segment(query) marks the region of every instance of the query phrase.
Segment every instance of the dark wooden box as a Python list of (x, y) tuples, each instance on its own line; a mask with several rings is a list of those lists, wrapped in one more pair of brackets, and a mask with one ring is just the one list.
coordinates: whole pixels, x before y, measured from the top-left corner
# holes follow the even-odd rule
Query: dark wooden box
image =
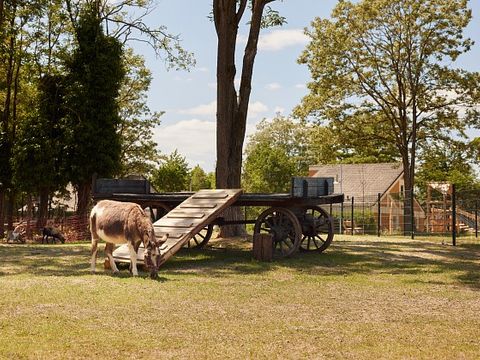
[(291, 190), (291, 195), (294, 197), (316, 197), (328, 195), (332, 194), (334, 185), (333, 186), (334, 178), (332, 177), (292, 177)]
[(144, 179), (107, 179), (101, 178), (96, 180), (94, 186), (93, 194), (109, 194), (118, 193), (141, 194), (149, 194), (151, 191), (151, 186), (148, 180)]

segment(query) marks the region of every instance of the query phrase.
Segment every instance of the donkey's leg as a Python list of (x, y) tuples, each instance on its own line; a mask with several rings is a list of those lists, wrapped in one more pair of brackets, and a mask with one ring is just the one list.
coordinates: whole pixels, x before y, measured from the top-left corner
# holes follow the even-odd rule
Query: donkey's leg
[(91, 272), (95, 274), (96, 266), (96, 261), (98, 249), (98, 244), (99, 238), (96, 232), (91, 225), (91, 242), (92, 246), (91, 251)]
[[(134, 250), (137, 255), (138, 255), (139, 246), (140, 246), (141, 242), (136, 242), (134, 245)], [(130, 262), (129, 271), (131, 274), (132, 272), (132, 262)], [(138, 260), (138, 256), (136, 257)]]
[(111, 268), (114, 273), (118, 273), (119, 271), (115, 263), (112, 253), (114, 249), (114, 244), (112, 243), (108, 243), (107, 241), (105, 248), (105, 254), (108, 259), (109, 259)]
[(137, 265), (137, 253), (134, 246), (130, 241), (127, 242), (130, 254), (130, 260), (131, 264), (130, 266), (130, 270), (133, 276), (138, 276)]

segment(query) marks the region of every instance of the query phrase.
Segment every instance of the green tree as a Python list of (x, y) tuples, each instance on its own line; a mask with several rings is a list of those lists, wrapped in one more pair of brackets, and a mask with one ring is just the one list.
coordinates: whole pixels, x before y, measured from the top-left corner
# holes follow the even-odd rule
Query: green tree
[(139, 55), (134, 54), (132, 49), (128, 48), (124, 53), (123, 60), (124, 65), (127, 70), (126, 75), (122, 83), (118, 100), (119, 104), (121, 121), (118, 130), (121, 140), (121, 168), (119, 172), (119, 176), (124, 176), (130, 174), (140, 174), (148, 177), (152, 170), (158, 166), (160, 155), (157, 148), (157, 144), (153, 139), (153, 131), (156, 126), (160, 125), (160, 117), (163, 113), (151, 112), (146, 103), (148, 90), (152, 79), (151, 73), (145, 66), (143, 57)]
[(28, 112), (28, 106), (21, 100), (30, 99), (22, 94), (22, 88), (29, 88), (25, 84), (25, 66), (28, 62), (30, 54), (31, 39), (28, 35), (28, 24), (39, 16), (42, 2), (38, 1), (27, 2), (23, 1), (1, 1), (0, 6), (0, 165), (0, 236), (3, 235), (5, 214), (4, 210), (6, 207), (7, 227), (12, 230), (13, 220), (13, 209), (15, 201), (16, 191), (12, 180), (13, 174), (11, 165), (18, 125), (23, 117), (24, 112)]
[(35, 111), (30, 113), (28, 117), (20, 124), (17, 141), (14, 148), (15, 155), (13, 159), (14, 169), (14, 182), (18, 189), (30, 194), (39, 194), (40, 200), (37, 228), (45, 225), (47, 216), (49, 195), (55, 191), (60, 190), (66, 186), (65, 165), (63, 150), (65, 131), (64, 119), (65, 113), (64, 101), (65, 91), (65, 80), (63, 76), (46, 75), (39, 81), (39, 92), (38, 99), (35, 104)]
[(477, 104), (473, 96), (479, 87), (479, 74), (452, 68), (448, 64), (470, 49), (472, 41), (463, 37), (463, 31), (471, 19), (471, 12), (467, 7), (467, 0), (362, 0), (355, 4), (342, 0), (335, 8), (330, 19), (316, 19), (312, 24), (312, 30), (307, 32), (312, 40), (298, 61), (308, 65), (313, 80), (309, 85), (310, 92), (295, 111), (301, 117), (311, 116), (321, 121), (331, 122), (343, 137), (356, 137), (364, 142), (377, 141), (394, 146), (403, 164), (406, 190), (414, 189), (414, 172), (418, 145), (427, 145), (431, 139), (449, 139), (451, 132), (463, 135), (465, 128), (471, 125), (477, 126), (478, 117), (475, 108)]
[(245, 190), (249, 192), (260, 193), (288, 192), (290, 188), (291, 177), (296, 175), (297, 165), (294, 160), (287, 155), (283, 148), (276, 147), (272, 148), (264, 147), (252, 147), (244, 163), (244, 176), (243, 180)]
[(470, 190), (478, 187), (479, 183), (473, 167), (473, 162), (474, 154), (472, 154), (472, 147), (461, 142), (452, 142), (450, 141), (448, 145), (437, 143), (431, 145), (429, 151), (422, 154), (419, 159), (419, 168), (416, 175), (416, 185), (423, 195), (429, 182), (441, 182), (445, 181), (455, 184), (457, 191)]
[(78, 193), (77, 213), (84, 214), (87, 210), (89, 201), (92, 177), (95, 173), (99, 176), (111, 177), (120, 171), (121, 140), (117, 131), (121, 122), (119, 111), (118, 99), (120, 87), (125, 73), (122, 61), (122, 46), (119, 41), (112, 37), (106, 36), (102, 27), (98, 9), (94, 4), (86, 6), (81, 14), (78, 26), (75, 27), (77, 46), (72, 56), (67, 63), (69, 85), (67, 99), (68, 112), (67, 117), (68, 138), (67, 155), (69, 176)]
[(263, 119), (256, 127), (256, 132), (252, 135), (246, 148), (242, 182), (246, 191), (253, 192), (284, 192), (289, 189), (292, 176), (307, 175), (309, 165), (323, 163), (337, 162), (337, 152), (332, 142), (333, 138), (326, 127), (300, 122), (282, 116), (278, 116), (271, 120)]
[(197, 191), (201, 189), (211, 189), (212, 185), (208, 176), (202, 168), (198, 165), (196, 165), (190, 172), (189, 177), (190, 179), (189, 190), (193, 191)]
[(176, 150), (168, 156), (166, 158), (160, 166), (160, 167), (154, 170), (150, 179), (150, 181), (156, 190), (160, 192), (175, 192), (188, 190), (189, 184), (189, 169), (185, 157), (181, 156)]

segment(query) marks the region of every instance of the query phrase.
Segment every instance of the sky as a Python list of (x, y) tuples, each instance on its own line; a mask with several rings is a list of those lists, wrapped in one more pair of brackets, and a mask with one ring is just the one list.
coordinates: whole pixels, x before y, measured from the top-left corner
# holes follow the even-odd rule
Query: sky
[[(191, 168), (199, 164), (206, 172), (214, 171), (216, 154), (215, 126), (216, 72), (216, 61), (217, 39), (213, 23), (208, 18), (211, 11), (211, 0), (157, 0), (157, 7), (145, 21), (151, 26), (165, 25), (170, 33), (180, 35), (182, 48), (194, 53), (197, 65), (188, 71), (167, 70), (164, 60), (157, 58), (149, 47), (141, 43), (131, 43), (135, 51), (145, 57), (147, 66), (152, 72), (153, 79), (148, 96), (148, 105), (152, 111), (166, 111), (161, 118), (161, 125), (154, 130), (154, 137), (162, 154), (169, 154), (177, 149), (180, 154), (185, 157)], [(297, 64), (297, 59), (307, 44), (309, 39), (302, 33), (315, 17), (328, 17), (338, 0), (285, 0), (271, 3), (271, 7), (287, 18), (287, 24), (281, 27), (262, 30), (254, 69), (247, 127), (247, 137), (255, 131), (256, 124), (264, 118), (273, 118), (277, 112), (287, 116), (307, 93), (306, 85), (310, 79), (307, 66)], [(476, 42), (471, 51), (457, 60), (456, 66), (472, 71), (480, 71), (480, 0), (470, 0), (470, 7), (473, 13), (473, 19), (464, 33)], [(239, 31), (239, 40), (237, 44), (237, 77), (240, 77), (240, 64), (248, 29), (244, 24)], [(243, 24), (247, 21), (246, 15)]]

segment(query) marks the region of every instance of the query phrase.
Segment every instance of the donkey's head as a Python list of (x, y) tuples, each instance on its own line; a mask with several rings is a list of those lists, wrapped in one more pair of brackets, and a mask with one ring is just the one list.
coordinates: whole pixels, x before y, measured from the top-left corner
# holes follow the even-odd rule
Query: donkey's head
[(143, 242), (145, 250), (144, 257), (144, 262), (146, 266), (150, 269), (150, 276), (153, 280), (158, 277), (158, 270), (159, 264), (158, 266), (160, 254), (154, 231), (153, 225), (150, 222), (145, 228), (143, 232)]

